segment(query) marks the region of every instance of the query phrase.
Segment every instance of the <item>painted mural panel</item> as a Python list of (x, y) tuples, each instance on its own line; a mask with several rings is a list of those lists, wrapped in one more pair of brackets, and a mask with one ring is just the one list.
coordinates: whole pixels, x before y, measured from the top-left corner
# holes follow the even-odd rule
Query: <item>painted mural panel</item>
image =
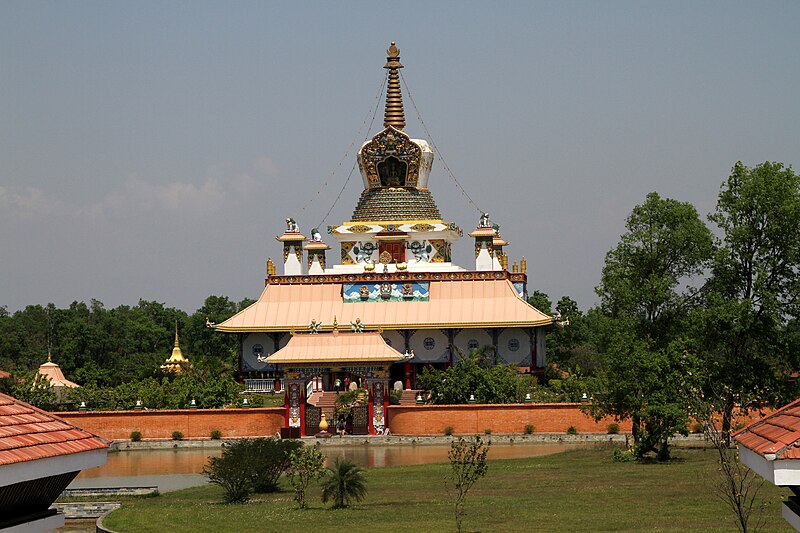
[(343, 283), (343, 298), (345, 303), (362, 302), (397, 301), (428, 301), (430, 284), (426, 281), (410, 281), (403, 282), (369, 282)]
[(388, 345), (402, 354), (405, 352), (405, 341), (404, 337), (401, 332), (397, 331), (383, 331), (382, 336)]
[(449, 343), (447, 335), (440, 330), (418, 330), (412, 336), (410, 340), (410, 346), (415, 355), (414, 360), (415, 363), (420, 363), (449, 362), (450, 358), (449, 349)]
[(275, 369), (275, 366), (268, 364), (268, 356), (274, 352), (274, 343), (272, 338), (269, 334), (263, 333), (252, 333), (245, 337), (242, 344), (242, 371), (270, 371)]
[[(486, 345), (493, 345), (492, 335), (485, 329), (462, 329), (455, 337), (454, 342), (455, 346), (466, 356), (473, 350), (478, 349)], [(455, 353), (458, 354), (458, 349)]]
[(531, 366), (531, 355), (533, 346), (529, 332), (522, 328), (507, 328), (500, 332), (498, 339), (497, 353), (498, 357), (498, 363), (505, 363), (517, 366)]

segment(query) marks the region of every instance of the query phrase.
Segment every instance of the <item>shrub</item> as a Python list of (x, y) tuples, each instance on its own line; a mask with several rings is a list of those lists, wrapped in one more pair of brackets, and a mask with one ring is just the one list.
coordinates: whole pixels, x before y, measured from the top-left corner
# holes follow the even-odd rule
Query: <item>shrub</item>
[(691, 428), (691, 432), (697, 434), (704, 433), (704, 428), (703, 424), (699, 422), (696, 422), (692, 424)]
[(364, 470), (351, 461), (346, 459), (336, 458), (333, 468), (329, 468), (324, 479), (322, 497), (323, 503), (333, 499), (333, 508), (347, 508), (352, 501), (357, 502), (363, 500), (367, 491), (364, 476)]
[(624, 451), (619, 448), (615, 448), (613, 454), (612, 458), (613, 462), (622, 463), (630, 462), (634, 461), (635, 457), (632, 451)]
[(577, 431), (575, 427), (573, 426), (569, 426), (566, 431), (567, 434), (570, 435), (576, 435), (577, 433)]
[(322, 476), (324, 471), (325, 456), (319, 449), (319, 444), (312, 446), (301, 446), (290, 453), (290, 466), (287, 472), (287, 476), (295, 491), (295, 500), (301, 510), (307, 507), (305, 495), (306, 490), (311, 481)]
[(533, 433), (534, 431), (534, 425), (530, 424), (526, 424), (524, 428), (524, 433), (529, 435)]
[(142, 438), (142, 433), (139, 431), (132, 431), (130, 435), (130, 440), (133, 442), (140, 442)]
[(446, 426), (443, 431), (444, 433), (444, 435), (449, 436), (453, 435), (454, 431), (454, 430), (453, 426)]
[(173, 431), (172, 436), (172, 440), (179, 441), (183, 440), (184, 436), (182, 432), (180, 431)]
[(270, 437), (239, 441), (246, 449), (245, 453), (251, 468), (251, 479), (254, 491), (258, 493), (276, 492), (279, 488), (278, 484), (280, 476), (290, 467), (290, 457), (292, 452), (302, 447), (302, 442), (298, 440), (285, 440), (275, 439)]
[(220, 440), (222, 437), (222, 433), (219, 429), (215, 429), (210, 432), (210, 438), (213, 440)]
[(225, 503), (239, 503), (247, 501), (253, 489), (251, 477), (251, 468), (248, 459), (243, 452), (243, 448), (238, 448), (231, 445), (223, 445), (223, 453), (221, 457), (210, 457), (208, 462), (201, 472), (209, 478), (209, 482), (220, 486), (225, 490)]
[(487, 435), (491, 435), (492, 433), (492, 429), (490, 428), (485, 428), (484, 430), (484, 434)]
[(614, 422), (608, 424), (607, 429), (607, 433), (610, 434), (618, 434), (620, 430), (620, 427), (618, 423)]

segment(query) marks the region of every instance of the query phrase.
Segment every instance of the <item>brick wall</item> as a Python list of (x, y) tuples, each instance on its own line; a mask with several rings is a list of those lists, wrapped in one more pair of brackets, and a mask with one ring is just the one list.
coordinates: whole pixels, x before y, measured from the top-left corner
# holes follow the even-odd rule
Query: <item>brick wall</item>
[[(488, 428), (494, 433), (523, 433), (526, 425), (534, 425), (534, 432), (566, 432), (568, 427), (574, 426), (578, 433), (607, 433), (608, 424), (615, 421), (610, 418), (595, 422), (593, 418), (582, 412), (579, 404), (573, 403), (559, 404), (460, 405), (389, 406), (388, 413), (391, 433), (397, 435), (441, 435), (446, 427), (451, 426), (455, 434), (482, 434)], [(631, 427), (630, 421), (619, 422), (621, 432), (630, 432)]]
[(223, 437), (273, 436), (278, 432), (284, 421), (284, 408), (247, 408), (245, 409), (197, 409), (146, 411), (88, 411), (57, 413), (57, 416), (75, 425), (109, 440), (120, 440), (129, 439), (132, 431), (140, 431), (143, 439), (158, 438), (171, 438), (174, 431), (179, 431), (183, 433), (184, 438), (208, 438), (212, 430), (220, 430)]

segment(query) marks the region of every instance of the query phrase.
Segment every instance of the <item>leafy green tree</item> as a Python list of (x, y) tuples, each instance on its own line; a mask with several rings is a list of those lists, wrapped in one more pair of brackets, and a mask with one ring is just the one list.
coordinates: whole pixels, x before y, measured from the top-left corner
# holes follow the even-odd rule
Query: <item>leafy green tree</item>
[(746, 409), (767, 402), (781, 402), (796, 396), (797, 390), (787, 378), (798, 366), (797, 353), (791, 351), (791, 321), (800, 315), (800, 176), (781, 163), (765, 162), (752, 168), (737, 162), (721, 188), (716, 209), (710, 218), (721, 230), (722, 236), (707, 286), (704, 312), (698, 320), (698, 327), (703, 331), (709, 371), (708, 387), (719, 393), (723, 415), (722, 432), (729, 435), (733, 411), (738, 406)]
[(359, 502), (363, 500), (367, 492), (366, 481), (363, 470), (350, 460), (340, 458), (336, 458), (333, 467), (329, 468), (322, 481), (322, 502), (334, 501), (332, 508), (346, 508), (353, 502)]
[(306, 491), (310, 483), (324, 475), (324, 468), (325, 456), (320, 450), (318, 445), (312, 446), (304, 446), (291, 452), (290, 455), (290, 466), (286, 472), (287, 477), (295, 490), (295, 494), (294, 498), (301, 510), (307, 508), (306, 495)]
[(688, 314), (698, 302), (697, 291), (691, 284), (692, 278), (701, 275), (712, 254), (712, 236), (691, 204), (661, 198), (657, 193), (650, 193), (643, 204), (635, 207), (627, 220), (626, 229), (618, 245), (607, 254), (598, 293), (603, 317), (597, 324), (606, 330), (604, 370), (599, 374), (602, 385), (596, 393), (591, 410), (596, 417), (611, 415), (621, 419), (631, 418), (636, 452), (640, 456), (655, 449), (661, 458), (669, 457), (668, 439), (675, 432), (684, 432), (689, 413), (685, 393), (693, 385), (682, 379), (697, 360), (690, 352), (691, 346), (685, 339)]
[(552, 303), (548, 295), (540, 290), (535, 290), (531, 293), (530, 293), (527, 299), (527, 303), (531, 305), (540, 311), (546, 314), (550, 314), (552, 311)]
[(474, 440), (468, 442), (463, 438), (457, 441), (453, 441), (448, 456), (451, 468), (448, 476), (445, 481), (446, 487), (453, 497), (455, 522), (459, 533), (463, 531), (462, 525), (465, 512), (465, 505), (467, 494), (479, 479), (485, 476), (488, 470), (487, 456), (491, 443), (482, 441), (480, 436), (476, 436)]
[(460, 360), (452, 367), (442, 371), (426, 367), (418, 377), (418, 385), (431, 392), (431, 402), (438, 404), (467, 404), (472, 394), (477, 403), (513, 403), (518, 400), (517, 369), (510, 365), (490, 366), (484, 363), (478, 352), (474, 352), (469, 356)]

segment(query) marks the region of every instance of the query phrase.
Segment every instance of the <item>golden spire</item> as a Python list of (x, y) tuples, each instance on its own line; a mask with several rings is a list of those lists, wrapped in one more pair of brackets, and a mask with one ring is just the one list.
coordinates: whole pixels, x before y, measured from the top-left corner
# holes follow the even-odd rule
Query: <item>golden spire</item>
[(392, 126), (398, 129), (404, 129), (405, 125), (405, 121), (398, 69), (403, 68), (403, 65), (399, 62), (400, 52), (393, 41), (387, 51), (387, 62), (384, 67), (389, 70), (385, 109), (384, 123), (384, 127)]
[(175, 326), (175, 333), (174, 348), (176, 348), (180, 349), (179, 345), (178, 332), (178, 323), (176, 319)]

